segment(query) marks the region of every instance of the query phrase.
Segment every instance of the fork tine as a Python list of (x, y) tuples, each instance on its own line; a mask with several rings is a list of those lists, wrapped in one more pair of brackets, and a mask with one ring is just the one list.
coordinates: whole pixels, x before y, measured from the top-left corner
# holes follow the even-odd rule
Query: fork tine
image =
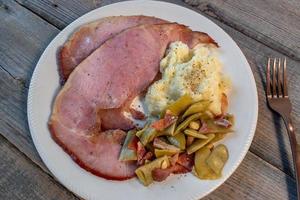
[(277, 70), (276, 65), (277, 60), (275, 57), (274, 61), (272, 75), (272, 89), (273, 97), (277, 97), (277, 90), (276, 92), (277, 88), (277, 81), (276, 74), (277, 74), (276, 70), (277, 72), (276, 68)]
[(286, 58), (284, 59), (283, 68), (283, 93), (284, 97), (288, 97), (288, 92), (287, 83), (287, 79), (286, 64)]
[(278, 82), (277, 80), (278, 88), (278, 97), (281, 98), (283, 97), (282, 92), (282, 75), (283, 77), (281, 66), (281, 60), (279, 57), (278, 62), (277, 74), (277, 78)]
[(266, 89), (268, 98), (269, 97), (271, 97), (271, 94), (270, 83), (271, 85), (270, 80), (270, 66), (271, 58), (268, 58), (267, 71), (266, 76), (267, 74), (266, 78), (267, 76), (267, 80), (266, 83), (267, 81), (266, 86), (267, 88)]

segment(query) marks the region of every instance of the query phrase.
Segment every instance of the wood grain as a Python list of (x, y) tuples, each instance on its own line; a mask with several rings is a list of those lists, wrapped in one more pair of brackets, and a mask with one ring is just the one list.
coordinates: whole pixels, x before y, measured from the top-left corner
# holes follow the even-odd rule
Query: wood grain
[[(78, 0), (74, 1), (64, 0), (52, 0), (47, 1), (33, 0), (17, 0), (17, 2), (29, 9), (60, 29), (62, 29), (73, 21), (87, 12), (91, 10), (104, 5), (102, 0)], [(110, 3), (112, 2), (114, 1), (110, 1)]]
[(0, 65), (8, 72), (25, 85), (25, 87), (28, 87), (32, 71), (41, 54), (45, 48), (53, 38), (59, 31), (53, 26), (44, 21), (39, 17), (33, 14), (29, 11), (13, 1), (6, 0), (1, 2), (0, 3), (0, 31), (1, 35), (0, 44)]
[[(259, 0), (248, 1), (246, 0), (241, 1), (237, 0), (183, 0), (188, 4), (228, 25), (274, 49), (278, 50), (284, 54), (298, 60), (300, 59), (300, 16), (299, 12), (300, 6), (299, 2), (295, 1), (281, 0), (267, 0), (263, 3)], [(40, 15), (48, 21), (61, 29), (80, 16), (91, 10), (101, 6), (121, 1), (119, 0), (82, 0), (70, 1), (64, 0), (60, 1), (22, 0), (16, 0), (21, 4)], [(170, 2), (181, 4), (179, 0), (171, 1)]]
[(36, 166), (6, 140), (0, 135), (0, 155), (1, 159), (0, 164), (0, 199), (6, 200), (27, 199), (49, 200), (50, 199), (74, 199), (72, 200), (79, 199), (76, 197), (57, 182), (51, 177), (43, 172), (40, 168)]
[(274, 49), (278, 50), (286, 55), (291, 57), (299, 61), (300, 59), (300, 5), (299, 1), (279, 0), (250, 0), (252, 1), (244, 0), (184, 0), (188, 4), (196, 7), (203, 12), (236, 29), (250, 37), (255, 39)]
[(59, 31), (54, 27), (13, 1), (2, 1), (0, 4), (0, 31), (1, 35), (0, 40), (0, 67), (1, 71), (0, 76), (0, 131), (5, 137), (45, 170), (46, 168), (41, 161), (35, 149), (31, 139), (27, 123), (27, 113), (26, 108), (28, 87), (29, 85), (31, 75), (37, 61), (45, 48), (51, 40)]

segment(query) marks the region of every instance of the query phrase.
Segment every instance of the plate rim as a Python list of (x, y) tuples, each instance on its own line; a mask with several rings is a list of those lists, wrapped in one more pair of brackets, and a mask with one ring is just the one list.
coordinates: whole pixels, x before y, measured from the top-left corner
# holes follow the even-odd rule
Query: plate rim
[(46, 156), (42, 150), (40, 144), (37, 142), (38, 134), (35, 133), (34, 128), (34, 121), (31, 110), (33, 105), (32, 104), (32, 98), (34, 89), (36, 86), (35, 82), (38, 77), (37, 70), (43, 57), (45, 56), (45, 52), (50, 48), (55, 40), (63, 35), (65, 30), (70, 27), (71, 27), (79, 21), (86, 17), (86, 15), (96, 12), (100, 9), (104, 9), (107, 7), (118, 4), (124, 4), (137, 2), (140, 3), (142, 2), (164, 4), (168, 5), (177, 6), (202, 16), (221, 29), (224, 34), (231, 39), (241, 53), (243, 62), (248, 73), (250, 80), (250, 85), (254, 96), (253, 100), (254, 106), (253, 104), (254, 109), (252, 117), (252, 124), (251, 124), (248, 137), (242, 152), (240, 152), (239, 158), (226, 175), (223, 175), (222, 180), (217, 184), (213, 187), (205, 192), (198, 193), (194, 193), (191, 197), (191, 199), (195, 199), (202, 198), (206, 196), (219, 187), (233, 174), (244, 159), (249, 149), (254, 137), (256, 129), (258, 116), (258, 96), (257, 87), (254, 76), (253, 72), (243, 52), (237, 44), (227, 32), (226, 32), (218, 25), (210, 19), (198, 12), (193, 9), (188, 8), (183, 6), (182, 5), (164, 1), (148, 0), (132, 0), (126, 1), (118, 2), (106, 5), (92, 10), (86, 13), (75, 20), (67, 26), (54, 37), (44, 50), (39, 59), (35, 67), (31, 77), (30, 82), (27, 99), (27, 120), (29, 127), (30, 133), (35, 147), (40, 157), (45, 165), (58, 181), (62, 184), (69, 190), (76, 195), (89, 199), (90, 195), (81, 190), (76, 189), (74, 185), (65, 182), (63, 178), (57, 176), (54, 170), (50, 168), (49, 160), (46, 159)]

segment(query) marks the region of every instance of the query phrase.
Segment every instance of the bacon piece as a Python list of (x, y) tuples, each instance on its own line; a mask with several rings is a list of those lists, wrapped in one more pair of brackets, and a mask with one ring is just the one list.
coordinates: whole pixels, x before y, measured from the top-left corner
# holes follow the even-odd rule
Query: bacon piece
[(145, 160), (143, 160), (144, 157), (147, 152), (145, 148), (141, 142), (137, 142), (137, 164), (139, 165), (143, 165)]
[(188, 146), (192, 144), (195, 138), (191, 136), (187, 136), (186, 145)]
[(193, 154), (189, 155), (187, 153), (183, 153), (181, 154), (180, 154), (178, 158), (177, 163), (178, 164), (182, 166), (188, 170), (191, 171), (194, 164), (194, 158)]
[(139, 166), (144, 164), (146, 160), (150, 160), (153, 156), (153, 153), (149, 151), (148, 153), (146, 149), (141, 142), (137, 142), (137, 163)]
[(206, 122), (202, 120), (201, 121), (201, 126), (199, 130), (199, 132), (204, 133), (209, 133), (209, 131), (210, 131), (208, 126)]
[(174, 165), (169, 167), (165, 169), (157, 168), (152, 171), (152, 176), (153, 180), (160, 182), (165, 180), (169, 175), (173, 173), (174, 174), (182, 174), (190, 172), (191, 171), (182, 166), (178, 164), (176, 164)]
[(159, 168), (155, 168), (157, 169), (152, 170), (152, 177), (154, 181), (158, 181), (159, 182), (163, 181), (172, 173), (172, 169), (170, 168), (163, 169)]
[(134, 137), (128, 145), (128, 149), (130, 149), (136, 151), (137, 151), (137, 147), (138, 149), (137, 145), (139, 144), (137, 144), (139, 140), (138, 137), (134, 136)]
[(223, 127), (228, 128), (232, 126), (232, 124), (229, 120), (222, 118), (220, 118), (214, 121), (215, 124)]
[(154, 137), (153, 145), (155, 148), (167, 150), (171, 150), (178, 151), (179, 153), (180, 149), (179, 148), (173, 145), (171, 145), (167, 143), (156, 137), (155, 139)]
[(143, 158), (144, 161), (149, 160), (151, 160), (153, 158), (154, 154), (150, 151), (148, 152), (147, 152)]
[(181, 165), (177, 164), (173, 166), (172, 169), (172, 173), (175, 174), (182, 174), (190, 172), (191, 170), (188, 169)]
[(133, 108), (129, 108), (129, 111), (134, 119), (139, 120), (145, 120), (146, 118), (145, 114), (140, 111), (136, 110)]
[(178, 118), (178, 117), (173, 115), (169, 112), (165, 112), (167, 113), (165, 114), (164, 118), (158, 120), (152, 123), (151, 126), (158, 131), (161, 131), (168, 127), (174, 123), (175, 123)]

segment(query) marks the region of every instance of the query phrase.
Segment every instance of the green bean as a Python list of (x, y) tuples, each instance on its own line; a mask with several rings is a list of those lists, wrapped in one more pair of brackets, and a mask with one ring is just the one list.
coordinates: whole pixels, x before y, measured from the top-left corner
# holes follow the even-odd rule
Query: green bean
[(186, 110), (186, 108), (192, 104), (193, 100), (191, 96), (187, 95), (184, 95), (182, 96), (174, 102), (168, 106), (167, 106), (166, 110), (172, 111), (171, 112), (171, 113), (177, 116), (179, 116), (182, 112)]
[(186, 147), (186, 142), (185, 135), (183, 133), (179, 133), (174, 136), (167, 136), (168, 141), (172, 144), (178, 147), (179, 148), (181, 149), (179, 150), (184, 150)]
[(193, 114), (198, 113), (204, 112), (208, 107), (210, 103), (210, 101), (204, 100), (202, 101), (200, 101), (193, 104), (188, 107), (184, 113), (182, 117), (184, 118)]
[(167, 155), (165, 156), (171, 156), (175, 154), (180, 152), (180, 150), (175, 150), (167, 149), (169, 150), (165, 149), (156, 149), (155, 148), (154, 153), (157, 158), (160, 157)]
[(136, 136), (140, 139), (141, 143), (145, 146), (150, 142), (154, 140), (153, 139), (158, 135), (158, 132), (148, 124), (149, 125), (147, 125), (142, 129), (136, 133)]
[(154, 139), (153, 143), (153, 147), (165, 150), (171, 150), (179, 152), (180, 150), (179, 148), (173, 145), (167, 143), (167, 141), (163, 138), (160, 137), (159, 139), (158, 137)]
[(199, 139), (193, 142), (187, 149), (187, 153), (190, 154), (191, 154), (195, 152), (203, 147), (211, 141), (215, 136), (215, 134), (208, 134), (207, 137), (209, 138), (205, 139)]
[(207, 139), (208, 137), (206, 135), (202, 134), (201, 135), (198, 131), (191, 129), (185, 129), (184, 132), (186, 135), (201, 139)]
[(224, 166), (228, 159), (229, 155), (228, 156), (228, 151), (226, 146), (222, 144), (219, 145), (213, 149), (211, 153), (208, 157), (206, 161), (207, 164), (216, 174), (221, 176), (222, 173), (221, 173)]
[(158, 158), (142, 166), (141, 166), (135, 170), (135, 172), (139, 180), (146, 186), (150, 185), (153, 181), (152, 175), (152, 171), (156, 168), (165, 168), (170, 166), (170, 162), (169, 161), (168, 156), (165, 156)]
[(206, 161), (208, 157), (209, 157), (211, 153), (210, 149), (205, 146), (197, 151), (195, 154), (195, 161), (194, 159), (195, 165), (194, 163), (195, 174), (198, 178), (208, 180), (214, 180), (220, 178), (220, 175), (216, 174), (207, 164)]
[(198, 113), (194, 114), (185, 119), (185, 120), (178, 125), (175, 131), (175, 135), (177, 134), (186, 128), (190, 123), (191, 122), (200, 118), (202, 115), (201, 113)]
[(175, 132), (176, 124), (176, 122), (174, 123), (170, 126), (165, 129), (166, 130), (161, 131), (160, 135), (165, 135), (174, 136)]
[(131, 143), (135, 136), (136, 132), (136, 130), (134, 129), (128, 132), (123, 145), (121, 151), (119, 158), (120, 161), (128, 161), (137, 160), (137, 156), (136, 151), (128, 148), (128, 145)]
[(225, 137), (227, 133), (223, 133), (219, 132), (220, 133), (215, 133), (214, 132), (215, 136), (210, 142), (211, 143), (215, 143), (221, 140)]

